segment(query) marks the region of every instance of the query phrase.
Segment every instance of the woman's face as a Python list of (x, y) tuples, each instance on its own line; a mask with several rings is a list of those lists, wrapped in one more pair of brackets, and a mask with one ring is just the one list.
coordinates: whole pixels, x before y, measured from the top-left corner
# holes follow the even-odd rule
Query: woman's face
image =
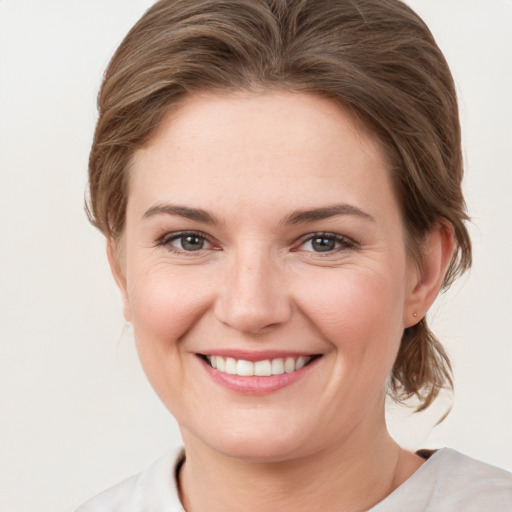
[(385, 386), (405, 327), (413, 323), (410, 298), (418, 281), (417, 270), (407, 256), (399, 206), (394, 196), (384, 154), (376, 141), (335, 104), (315, 96), (286, 93), (238, 93), (229, 96), (192, 96), (168, 117), (147, 146), (136, 153), (132, 164), (123, 256), (117, 276), (125, 299), (125, 317), (132, 322), (141, 362), (153, 387), (180, 424), (186, 445), (197, 443), (231, 456), (260, 460), (284, 460), (313, 453), (358, 435), (372, 436), (383, 425)]

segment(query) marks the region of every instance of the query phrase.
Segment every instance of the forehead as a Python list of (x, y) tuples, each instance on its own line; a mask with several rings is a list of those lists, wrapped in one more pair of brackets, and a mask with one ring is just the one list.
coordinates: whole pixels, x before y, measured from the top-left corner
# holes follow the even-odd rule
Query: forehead
[[(189, 203), (200, 202), (202, 206), (220, 207), (223, 201), (229, 206), (228, 198), (249, 204), (257, 197), (260, 203), (280, 201), (283, 206), (295, 207), (294, 202), (311, 203), (336, 203), (343, 199), (357, 202), (389, 187), (389, 171), (384, 152), (377, 138), (352, 116), (333, 102), (310, 94), (241, 92), (227, 95), (198, 95), (189, 97), (177, 108), (168, 114), (146, 146), (137, 151), (132, 162), (129, 202), (135, 197), (146, 203), (168, 200), (177, 195), (179, 200)], [(317, 204), (299, 204), (303, 207)]]

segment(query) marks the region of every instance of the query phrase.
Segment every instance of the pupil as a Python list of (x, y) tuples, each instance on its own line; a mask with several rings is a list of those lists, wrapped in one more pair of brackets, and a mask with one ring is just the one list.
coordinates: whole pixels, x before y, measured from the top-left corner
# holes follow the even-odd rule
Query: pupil
[(335, 247), (335, 241), (332, 239), (323, 237), (321, 238), (316, 238), (312, 240), (312, 246), (315, 251), (319, 252), (323, 252), (332, 251)]
[(200, 237), (193, 235), (189, 235), (182, 237), (182, 245), (183, 249), (193, 251), (202, 249), (204, 244), (204, 240)]

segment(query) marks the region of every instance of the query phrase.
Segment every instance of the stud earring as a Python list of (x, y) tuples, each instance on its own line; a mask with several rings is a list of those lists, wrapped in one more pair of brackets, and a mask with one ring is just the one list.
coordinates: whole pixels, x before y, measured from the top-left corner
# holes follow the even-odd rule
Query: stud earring
[(417, 312), (413, 312), (413, 317), (417, 318)]

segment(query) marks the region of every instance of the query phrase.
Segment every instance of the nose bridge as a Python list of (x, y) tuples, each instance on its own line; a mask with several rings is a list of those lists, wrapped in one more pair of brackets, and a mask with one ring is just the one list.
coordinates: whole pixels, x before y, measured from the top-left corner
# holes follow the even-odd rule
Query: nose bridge
[(278, 259), (264, 242), (258, 241), (254, 241), (242, 245), (235, 251), (229, 261), (223, 289), (219, 296), (216, 309), (218, 320), (241, 332), (256, 333), (268, 328), (285, 322), (290, 315), (291, 307), (285, 283), (283, 268), (279, 263)]

